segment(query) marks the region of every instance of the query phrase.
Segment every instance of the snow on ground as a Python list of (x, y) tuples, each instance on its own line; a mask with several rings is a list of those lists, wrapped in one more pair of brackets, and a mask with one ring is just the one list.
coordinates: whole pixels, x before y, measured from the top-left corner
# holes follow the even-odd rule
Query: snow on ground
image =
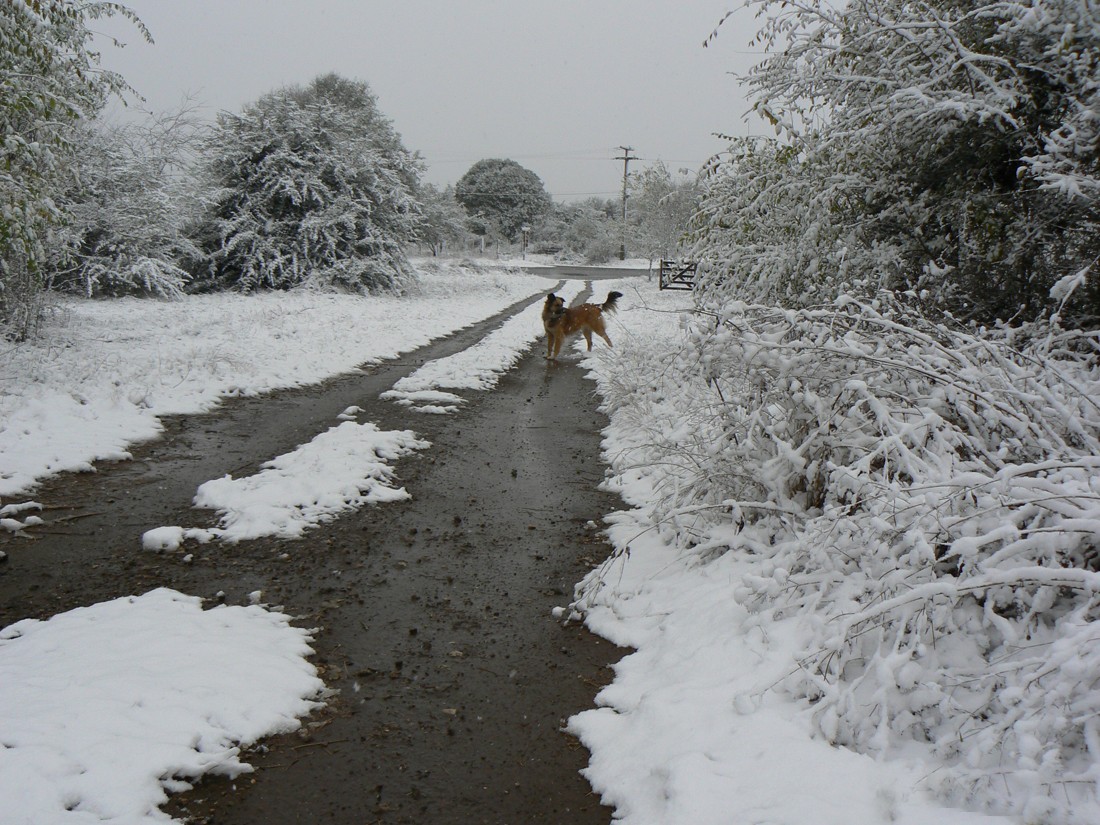
[(288, 617), (257, 606), (223, 606), (204, 611), (198, 599), (160, 588), (138, 597), (122, 598), (57, 615), (47, 621), (24, 620), (0, 631), (0, 817), (6, 825), (105, 823), (164, 823), (172, 820), (157, 809), (171, 793), (187, 788), (189, 781), (210, 773), (234, 776), (252, 769), (240, 759), (238, 744), (248, 745), (267, 735), (298, 729), (298, 719), (316, 707), (324, 685), (305, 658), (311, 653), (307, 632), (289, 625)]
[[(586, 625), (613, 642), (637, 649), (614, 666), (615, 680), (597, 696), (598, 708), (575, 715), (567, 726), (593, 753), (585, 775), (624, 825), (725, 825), (731, 822), (812, 825), (970, 825), (1017, 820), (943, 808), (926, 793), (921, 781), (942, 767), (915, 751), (909, 759), (879, 761), (813, 738), (802, 707), (769, 688), (792, 670), (806, 630), (794, 620), (763, 623), (731, 597), (744, 576), (758, 572), (732, 552), (704, 564), (666, 544), (654, 528), (649, 509), (661, 472), (646, 468), (618, 473), (611, 485), (633, 509), (611, 515), (609, 535), (617, 553), (588, 578), (584, 604)], [(646, 395), (646, 375), (615, 371), (620, 354), (634, 350), (630, 364), (662, 364), (661, 353), (680, 348), (679, 310), (690, 307), (691, 293), (660, 291), (635, 279), (599, 284), (625, 293), (621, 308), (609, 328), (616, 350), (595, 349), (585, 361), (605, 391), (610, 382), (631, 385), (635, 394)], [(639, 428), (612, 406), (604, 446), (610, 457), (632, 444)], [(661, 418), (660, 397), (647, 398), (654, 420)]]
[(213, 539), (234, 542), (266, 536), (298, 538), (308, 529), (368, 503), (383, 503), (409, 498), (407, 491), (392, 486), (393, 472), (388, 462), (431, 445), (410, 431), (380, 431), (373, 423), (342, 422), (289, 453), (277, 457), (263, 464), (258, 474), (236, 479), (229, 475), (200, 484), (193, 503), (198, 507), (217, 510), (221, 516), (220, 526), (214, 529), (171, 527), (154, 528), (143, 535), (143, 547), (153, 551), (176, 550), (185, 538), (205, 543)]
[[(451, 356), (428, 362), (412, 374), (396, 382), (392, 390), (383, 393), (381, 397), (409, 407), (414, 411), (428, 413), (453, 413), (465, 401), (460, 395), (441, 391), (447, 389), (472, 389), (484, 391), (495, 386), (501, 374), (512, 367), (533, 342), (544, 335), (541, 317), (543, 302), (536, 302), (510, 319), (475, 345)], [(569, 303), (585, 288), (584, 281), (568, 281), (557, 293)]]
[[(743, 558), (729, 554), (704, 565), (664, 544), (646, 516), (654, 475), (626, 471), (613, 482), (631, 508), (611, 516), (610, 536), (619, 552), (590, 578), (586, 620), (595, 632), (636, 649), (615, 666), (616, 678), (597, 698), (598, 707), (571, 718), (569, 727), (593, 753), (586, 776), (625, 825), (706, 825), (710, 823), (971, 825), (1009, 820), (942, 808), (928, 799), (921, 780), (941, 768), (919, 751), (883, 762), (814, 739), (801, 707), (768, 687), (788, 672), (806, 630), (793, 621), (763, 622), (729, 595), (747, 571)], [(174, 779), (243, 769), (232, 743), (295, 727), (319, 689), (303, 633), (259, 606), (202, 611), (197, 600), (164, 590), (21, 624), (0, 631), (0, 755), (0, 798), (14, 822), (165, 821), (156, 808)], [(126, 444), (156, 434), (158, 415), (209, 408), (224, 396), (304, 383), (410, 348), (483, 317), (519, 298), (548, 290), (545, 278), (448, 268), (428, 276), (424, 294), (408, 302), (306, 294), (243, 297), (212, 296), (171, 304), (131, 301), (66, 303), (42, 342), (0, 351), (0, 492), (10, 494), (48, 473), (125, 451)], [(363, 447), (346, 460), (352, 477), (379, 473), (377, 495), (397, 495), (370, 456), (389, 435), (355, 422), (356, 409), (347, 410), (342, 423), (248, 479), (212, 481), (199, 496), (205, 504), (224, 511), (225, 532), (279, 522), (266, 508), (272, 491), (330, 464), (329, 446), (358, 441)], [(660, 291), (640, 278), (598, 284), (625, 294), (608, 327), (616, 348), (584, 354), (583, 339), (572, 344), (601, 381), (617, 380), (644, 393), (646, 374), (613, 374), (615, 359), (624, 351), (656, 354), (678, 344), (678, 311), (690, 304), (690, 293)], [(463, 375), (478, 383), (489, 353), (484, 349), (441, 366), (428, 366), (410, 392), (434, 392)], [(612, 410), (604, 445), (609, 456), (630, 442), (631, 423)], [(177, 544), (189, 531), (176, 526), (146, 539), (149, 546)], [(317, 518), (328, 518), (361, 489), (335, 496), (335, 510), (314, 495)], [(0, 516), (23, 525), (34, 504), (5, 504)], [(505, 346), (503, 327), (493, 359), (507, 369), (507, 354), (531, 329)], [(384, 450), (414, 449), (418, 446), (399, 438)]]
[[(0, 633), (0, 817), (4, 823), (169, 822), (157, 808), (167, 796), (206, 772), (235, 775), (248, 769), (235, 746), (297, 727), (324, 687), (307, 659), (309, 636), (263, 606), (201, 608), (201, 600), (165, 589), (36, 620), (17, 622)], [(503, 268), (450, 264), (427, 267), (417, 294), (400, 299), (294, 292), (248, 296), (213, 295), (166, 303), (146, 300), (60, 301), (41, 338), (28, 344), (0, 344), (0, 494), (9, 499), (50, 474), (89, 468), (97, 458), (125, 458), (128, 445), (158, 434), (159, 416), (208, 410), (225, 398), (314, 382), (396, 355), (492, 315), (516, 301), (548, 290), (554, 282)], [(272, 459), (254, 477), (215, 479), (199, 488), (196, 503), (223, 513), (217, 530), (163, 526), (145, 535), (146, 548), (176, 548), (184, 538), (237, 540), (262, 534), (293, 535), (352, 506), (404, 497), (405, 491), (393, 488), (388, 461), (429, 445), (409, 431), (381, 432), (373, 424), (356, 422), (357, 408), (347, 409), (339, 424), (289, 454)], [(0, 528), (17, 533), (42, 523), (34, 501), (0, 502)]]
[(174, 302), (133, 299), (99, 301), (59, 300), (38, 340), (16, 344), (0, 341), (0, 496), (7, 498), (31, 488), (40, 479), (60, 472), (88, 469), (95, 460), (127, 457), (129, 445), (158, 435), (161, 416), (209, 411), (226, 396), (247, 395), (311, 383), (392, 357), (495, 314), (512, 303), (547, 290), (547, 279), (511, 269), (453, 263), (421, 266), (423, 277), (418, 293), (407, 297), (364, 297), (297, 291), (251, 295), (205, 295)]
[[(359, 424), (347, 419), (291, 452), (267, 461), (257, 474), (239, 479), (228, 476), (203, 483), (194, 498), (195, 506), (217, 510), (221, 516), (220, 527), (211, 529), (164, 526), (147, 531), (143, 537), (144, 548), (156, 551), (176, 550), (187, 539), (204, 543), (216, 538), (230, 542), (269, 536), (299, 538), (307, 529), (369, 502), (393, 501), (408, 497), (405, 490), (391, 487), (393, 474), (388, 463), (408, 453), (431, 446), (410, 431), (381, 432), (371, 423)], [(514, 364), (541, 333), (541, 302), (536, 302), (510, 318), (476, 344), (454, 355), (430, 361), (382, 395), (426, 413), (452, 411), (465, 401), (459, 396), (437, 391), (440, 387), (486, 390), (495, 386), (500, 375)], [(569, 281), (559, 293), (570, 299), (584, 290), (584, 281)], [(349, 419), (358, 408), (349, 408), (339, 417)], [(436, 403), (442, 398), (448, 402), (445, 408)]]

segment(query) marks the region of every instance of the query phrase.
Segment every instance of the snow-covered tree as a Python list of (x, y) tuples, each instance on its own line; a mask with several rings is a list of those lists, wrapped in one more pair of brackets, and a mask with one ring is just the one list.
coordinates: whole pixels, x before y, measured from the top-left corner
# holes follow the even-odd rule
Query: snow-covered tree
[(454, 195), (454, 188), (449, 185), (442, 190), (431, 184), (423, 184), (417, 193), (422, 206), (421, 223), (418, 232), (418, 242), (428, 245), (433, 255), (439, 255), (448, 247), (456, 247), (464, 244), (470, 233), (466, 221), (466, 214)]
[(36, 315), (36, 298), (45, 283), (44, 259), (46, 234), (64, 217), (56, 202), (59, 192), (68, 185), (72, 159), (78, 148), (78, 122), (99, 112), (109, 96), (129, 89), (120, 75), (99, 68), (99, 54), (92, 48), (89, 22), (118, 14), (131, 20), (145, 39), (150, 35), (135, 15), (123, 6), (112, 2), (77, 2), (73, 0), (7, 0), (0, 4), (0, 159), (0, 322), (10, 336), (23, 337), (32, 330)]
[[(959, 314), (983, 320), (1033, 317), (1058, 307), (1064, 320), (1084, 323), (1100, 314), (1100, 290), (1089, 273), (1100, 252), (1099, 216), (1089, 181), (1096, 179), (1096, 163), (1089, 137), (1096, 97), (1095, 63), (1100, 43), (1100, 12), (1094, 5), (1068, 0), (965, 4), (946, 0), (917, 4), (894, 0), (857, 0), (840, 6), (823, 0), (755, 0), (766, 20), (757, 40), (770, 55), (747, 77), (759, 114), (772, 121), (799, 161), (787, 168), (822, 183), (817, 212), (843, 235), (844, 263), (858, 267), (879, 285), (908, 290)], [(802, 247), (826, 243), (814, 256), (818, 275), (840, 283), (835, 235), (808, 221)], [(701, 227), (701, 254), (738, 216), (711, 209), (710, 223)], [(781, 176), (774, 184), (782, 190), (788, 183)], [(728, 259), (714, 261), (719, 271)]]
[(552, 201), (541, 180), (536, 174), (510, 159), (483, 159), (474, 164), (455, 185), (455, 196), (472, 220), (475, 233), (487, 224), (494, 226), (510, 241), (515, 241), (525, 225), (530, 226), (551, 209)]
[(631, 247), (651, 260), (677, 257), (680, 242), (687, 232), (690, 221), (698, 206), (699, 191), (694, 177), (674, 176), (661, 161), (631, 176), (629, 186), (630, 197)]
[(237, 114), (220, 114), (208, 143), (208, 175), (213, 188), (213, 214), (201, 230), (199, 241), (207, 256), (194, 282), (200, 288), (281, 289), (307, 283), (359, 290), (397, 290), (412, 275), (403, 247), (416, 239), (421, 210), (416, 195), (422, 165), (417, 156), (405, 149), (391, 122), (382, 114), (367, 84), (331, 74), (319, 77), (305, 87), (291, 86), (269, 93)]
[(83, 129), (82, 149), (75, 160), (76, 175), (72, 188), (59, 202), (67, 215), (66, 223), (56, 232), (49, 278), (52, 287), (89, 295), (145, 294), (168, 297), (180, 297), (189, 278), (187, 267), (202, 255), (187, 235), (190, 224), (198, 219), (203, 204), (196, 190), (192, 167), (203, 129), (186, 108), (176, 112), (149, 116), (145, 122), (110, 125), (93, 122)]

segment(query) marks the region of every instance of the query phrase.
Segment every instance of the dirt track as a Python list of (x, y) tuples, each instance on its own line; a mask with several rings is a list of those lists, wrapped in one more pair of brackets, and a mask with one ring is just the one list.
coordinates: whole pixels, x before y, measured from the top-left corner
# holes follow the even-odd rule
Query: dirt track
[[(315, 661), (338, 695), (297, 734), (270, 739), (247, 758), (258, 771), (235, 781), (211, 780), (172, 801), (169, 813), (198, 822), (278, 825), (282, 823), (483, 823), (520, 825), (606, 823), (611, 819), (577, 771), (588, 761), (585, 750), (559, 730), (565, 718), (589, 706), (622, 651), (576, 627), (562, 628), (549, 614), (568, 601), (574, 583), (608, 552), (594, 523), (621, 503), (600, 491), (599, 432), (605, 423), (588, 382), (572, 358), (546, 364), (537, 345), (490, 393), (466, 393), (468, 406), (451, 416), (415, 415), (377, 397), (422, 362), (469, 346), (515, 310), (510, 311), (389, 364), (311, 388), (229, 402), (216, 413), (170, 420), (164, 437), (134, 450), (134, 461), (100, 467), (98, 474), (62, 477), (35, 492), (50, 523), (34, 540), (0, 539), (10, 559), (0, 567), (0, 626), (163, 585), (212, 599), (221, 591), (229, 603), (246, 603), (252, 590), (296, 617), (303, 627), (317, 627)], [(190, 547), (194, 561), (142, 551), (139, 537), (145, 529), (168, 524), (202, 526), (204, 513), (189, 506), (197, 484), (230, 472), (238, 477), (333, 425), (342, 409), (356, 404), (382, 429), (413, 429), (433, 446), (395, 466), (412, 500), (362, 509), (296, 541), (269, 540)]]

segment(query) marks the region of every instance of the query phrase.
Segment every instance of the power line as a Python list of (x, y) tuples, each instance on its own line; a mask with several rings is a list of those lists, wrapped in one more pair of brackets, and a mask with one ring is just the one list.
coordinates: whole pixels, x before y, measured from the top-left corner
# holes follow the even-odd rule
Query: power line
[(621, 194), (617, 190), (615, 191), (599, 191), (571, 192), (549, 193), (552, 198), (591, 196), (608, 196)]

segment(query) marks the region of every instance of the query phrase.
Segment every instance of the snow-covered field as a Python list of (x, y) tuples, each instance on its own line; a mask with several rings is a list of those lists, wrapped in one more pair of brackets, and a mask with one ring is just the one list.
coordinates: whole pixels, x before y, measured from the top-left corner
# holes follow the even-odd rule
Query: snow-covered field
[(128, 299), (103, 301), (59, 300), (40, 338), (23, 344), (0, 343), (0, 497), (9, 498), (49, 474), (85, 469), (95, 460), (126, 457), (128, 444), (157, 436), (160, 416), (201, 412), (215, 407), (222, 398), (308, 384), (388, 358), (495, 314), (506, 306), (549, 288), (547, 279), (500, 267), (474, 268), (454, 263), (430, 269), (418, 294), (406, 298), (341, 296), (302, 291), (252, 295), (206, 295), (175, 302)]
[[(711, 520), (702, 533), (688, 510), (668, 524), (655, 505), (676, 492), (676, 468), (645, 460), (651, 439), (698, 449), (708, 427), (682, 416), (693, 386), (674, 375), (686, 346), (682, 318), (691, 294), (659, 291), (641, 278), (597, 284), (625, 294), (608, 328), (616, 349), (573, 350), (597, 379), (611, 422), (603, 441), (615, 488), (628, 506), (609, 518), (616, 553), (579, 586), (577, 608), (594, 631), (635, 650), (617, 664), (615, 681), (598, 695), (598, 707), (575, 716), (568, 725), (593, 753), (586, 776), (625, 825), (700, 825), (748, 822), (781, 825), (975, 825), (980, 822), (1098, 822), (1095, 788), (1076, 789), (1076, 813), (1046, 816), (1040, 793), (1026, 813), (1011, 818), (946, 807), (933, 793), (955, 768), (921, 745), (884, 747), (877, 758), (828, 743), (809, 702), (777, 687), (789, 680), (817, 627), (811, 615), (783, 612), (780, 596), (792, 574), (774, 561), (776, 550), (745, 550), (751, 536)], [(6, 822), (165, 821), (156, 808), (166, 791), (207, 771), (243, 771), (233, 744), (294, 727), (322, 689), (308, 661), (308, 637), (262, 606), (207, 609), (182, 593), (154, 592), (0, 630), (0, 819)], [(157, 415), (208, 409), (224, 396), (306, 383), (410, 348), (548, 288), (547, 280), (495, 270), (461, 271), (448, 267), (427, 277), (423, 295), (401, 302), (310, 294), (189, 299), (177, 305), (134, 301), (64, 304), (43, 342), (0, 352), (0, 482), (10, 529), (33, 528), (33, 509), (13, 494), (49, 473), (85, 466), (99, 456), (124, 454), (128, 444), (157, 433)], [(223, 511), (223, 540), (281, 523), (282, 513), (304, 509), (294, 495), (277, 506), (299, 476), (333, 477), (331, 441), (364, 444), (358, 459), (344, 461), (348, 474), (377, 477), (381, 497), (401, 494), (385, 487), (385, 462), (371, 463), (386, 451), (431, 448), (407, 434), (378, 433), (351, 408), (342, 423), (248, 479), (211, 480), (205, 504)], [(531, 310), (467, 353), (424, 366), (394, 399), (444, 406), (461, 398), (443, 389), (490, 388), (539, 332)], [(171, 548), (187, 537), (187, 528), (167, 527), (145, 540), (154, 549)], [(338, 505), (315, 520), (334, 517), (362, 489), (334, 495)], [(242, 702), (259, 703), (246, 725), (236, 715)], [(200, 662), (184, 677), (172, 668), (177, 661)], [(134, 633), (149, 635), (150, 645), (124, 644)], [(240, 686), (223, 678), (228, 670), (248, 675)], [(218, 666), (226, 658), (252, 662), (248, 668)], [(686, 551), (678, 540), (694, 530), (698, 536)], [(271, 695), (254, 696), (257, 680), (272, 688)], [(63, 712), (86, 706), (76, 725)], [(289, 522), (287, 530), (307, 529), (310, 523)]]

